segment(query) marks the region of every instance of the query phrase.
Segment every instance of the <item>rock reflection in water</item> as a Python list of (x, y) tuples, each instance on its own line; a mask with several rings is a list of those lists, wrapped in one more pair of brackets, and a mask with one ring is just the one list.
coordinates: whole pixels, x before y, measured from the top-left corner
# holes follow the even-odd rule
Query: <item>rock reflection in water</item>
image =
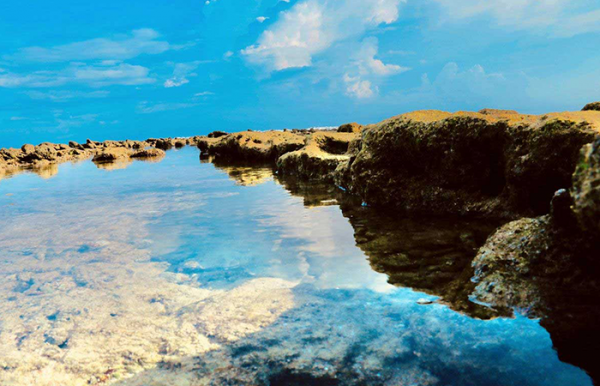
[[(199, 165), (194, 148), (168, 154), (160, 164), (141, 164), (109, 174), (85, 162), (48, 181), (29, 178), (7, 180), (0, 195), (0, 214), (12, 221), (0, 223), (0, 385), (186, 385), (412, 385), (508, 385), (591, 384), (583, 371), (558, 361), (546, 332), (535, 321), (521, 317), (483, 321), (452, 311), (444, 304), (419, 305), (419, 299), (433, 300), (432, 296), (386, 283), (387, 277), (372, 270), (362, 250), (356, 247), (352, 223), (389, 233), (388, 223), (375, 225), (363, 214), (371, 211), (329, 187), (314, 188), (287, 180), (284, 185), (304, 198), (293, 197), (275, 183), (265, 167), (260, 174), (264, 184), (247, 187), (234, 183), (210, 165)], [(396, 247), (409, 252), (417, 249), (417, 231)], [(258, 181), (239, 169), (224, 169), (239, 181)], [(429, 291), (458, 309), (447, 289)], [(437, 238), (453, 240), (462, 233), (449, 233)], [(379, 252), (369, 237), (363, 244)], [(426, 240), (436, 239), (425, 225)], [(457, 250), (471, 242), (456, 241)]]

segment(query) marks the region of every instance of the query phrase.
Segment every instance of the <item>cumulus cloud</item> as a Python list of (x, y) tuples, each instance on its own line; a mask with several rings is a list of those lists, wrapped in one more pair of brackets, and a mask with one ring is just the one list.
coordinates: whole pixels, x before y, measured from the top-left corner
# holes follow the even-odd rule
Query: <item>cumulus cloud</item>
[(358, 50), (351, 56), (350, 65), (343, 77), (346, 86), (346, 93), (351, 96), (361, 99), (370, 98), (378, 93), (378, 87), (373, 85), (373, 81), (381, 80), (381, 78), (404, 72), (409, 70), (409, 68), (394, 64), (387, 64), (376, 58), (378, 51), (378, 40), (374, 37), (369, 37), (362, 41)]
[(269, 19), (268, 17), (260, 16), (255, 19), (260, 23), (262, 23), (268, 19)]
[(404, 0), (379, 0), (375, 1), (353, 0), (305, 0), (297, 3), (289, 10), (281, 13), (280, 17), (268, 30), (264, 31), (256, 43), (241, 51), (251, 63), (262, 65), (269, 71), (275, 71), (291, 68), (311, 66), (313, 56), (324, 51), (336, 42), (353, 37), (359, 37), (367, 31), (380, 25), (393, 23), (398, 19), (399, 13), (398, 7)]
[(160, 54), (170, 49), (169, 43), (159, 39), (160, 34), (152, 29), (137, 29), (126, 35), (122, 35), (111, 38), (99, 38), (46, 48), (42, 47), (32, 47), (22, 48), (13, 55), (5, 56), (5, 59), (20, 61), (45, 62), (61, 62), (95, 60), (121, 60), (130, 59), (143, 54)]
[(94, 87), (100, 87), (112, 85), (139, 85), (152, 83), (156, 80), (149, 76), (149, 69), (142, 66), (123, 63), (100, 63), (91, 65), (80, 63), (71, 63), (66, 69), (58, 71), (38, 71), (28, 74), (23, 74), (7, 72), (0, 74), (0, 87), (11, 88), (23, 87), (30, 88), (36, 88), (53, 87), (76, 83), (85, 84)]

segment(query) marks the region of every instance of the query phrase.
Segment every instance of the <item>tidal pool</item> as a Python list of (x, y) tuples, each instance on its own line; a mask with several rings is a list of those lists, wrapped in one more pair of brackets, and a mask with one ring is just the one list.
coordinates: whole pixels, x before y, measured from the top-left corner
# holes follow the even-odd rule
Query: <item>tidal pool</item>
[(22, 173), (0, 182), (0, 385), (463, 385), (593, 385), (584, 370), (560, 360), (548, 332), (537, 321), (507, 310), (495, 309), (469, 301), (471, 261), (476, 249), (497, 225), (450, 219), (409, 219), (363, 207), (352, 197), (332, 188), (279, 179), (269, 167), (225, 165), (201, 162), (196, 148), (171, 151), (159, 163), (137, 162), (122, 165), (64, 164), (40, 174)]

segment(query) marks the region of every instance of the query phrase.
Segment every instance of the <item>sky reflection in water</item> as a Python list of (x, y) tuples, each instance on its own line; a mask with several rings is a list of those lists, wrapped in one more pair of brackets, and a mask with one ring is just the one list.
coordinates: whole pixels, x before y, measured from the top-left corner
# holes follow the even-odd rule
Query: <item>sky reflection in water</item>
[[(580, 369), (559, 361), (548, 333), (535, 321), (523, 317), (480, 320), (452, 310), (458, 309), (472, 315), (481, 315), (434, 285), (410, 285), (427, 293), (388, 284), (388, 275), (374, 271), (362, 250), (385, 252), (388, 245), (373, 237), (361, 242), (364, 232), (347, 203), (343, 215), (340, 206), (291, 194), (272, 178), (269, 169), (216, 168), (210, 163), (199, 163), (197, 149), (172, 150), (161, 163), (134, 162), (124, 169), (100, 169), (90, 162), (61, 165), (54, 178), (44, 179), (28, 173), (0, 181), (0, 294), (0, 385), (101, 384), (144, 385), (259, 384), (284, 385), (306, 384), (463, 385), (592, 385), (588, 376)], [(425, 304), (439, 297), (447, 304)]]

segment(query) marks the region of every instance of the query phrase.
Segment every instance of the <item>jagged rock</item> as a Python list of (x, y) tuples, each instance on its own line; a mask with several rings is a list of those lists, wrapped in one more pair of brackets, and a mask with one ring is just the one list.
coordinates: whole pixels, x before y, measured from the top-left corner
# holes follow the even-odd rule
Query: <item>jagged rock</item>
[(333, 173), (340, 163), (349, 160), (348, 150), (350, 142), (357, 136), (351, 132), (317, 132), (306, 137), (306, 144), (302, 149), (287, 153), (283, 155), (278, 159), (277, 164), (278, 170), (284, 174), (300, 176), (300, 178), (318, 180), (329, 181), (333, 180)]
[(582, 111), (600, 111), (600, 102), (593, 102), (588, 104), (583, 107)]
[(149, 149), (139, 150), (131, 155), (131, 158), (149, 158), (162, 157), (166, 154), (163, 150), (155, 148), (151, 148)]
[(357, 123), (348, 123), (338, 127), (337, 132), (350, 133), (358, 133), (362, 130), (363, 126)]
[(242, 160), (254, 162), (274, 162), (282, 155), (289, 152), (297, 150), (304, 146), (304, 136), (288, 132), (257, 132), (246, 131), (238, 133), (231, 134), (217, 138), (203, 138), (198, 141), (198, 146), (203, 154), (214, 156), (217, 158), (227, 159)]
[(29, 154), (34, 152), (36, 147), (30, 144), (26, 144), (21, 147), (21, 151), (25, 154)]
[(408, 211), (441, 214), (471, 214), (516, 217), (523, 214), (542, 214), (548, 212), (550, 200), (556, 190), (570, 187), (580, 146), (593, 140), (600, 133), (600, 112), (583, 112), (552, 114), (542, 116), (522, 115), (509, 111), (486, 110), (486, 114), (476, 113), (459, 113), (453, 114), (437, 111), (421, 111), (405, 114), (365, 128), (355, 156), (336, 171), (336, 183), (357, 194), (367, 203), (380, 206), (391, 205)]
[(159, 139), (155, 140), (154, 147), (155, 147), (162, 150), (168, 150), (172, 148), (173, 148), (174, 144), (172, 139), (168, 138), (166, 139)]
[(208, 138), (217, 138), (228, 135), (228, 133), (223, 131), (214, 131), (208, 134)]
[(581, 156), (574, 175), (573, 191), (574, 201), (573, 209), (583, 229), (600, 237), (600, 138), (594, 142), (584, 146), (581, 152)]
[(187, 142), (187, 140), (183, 138), (178, 138), (173, 141), (173, 144), (175, 148), (181, 148), (186, 146)]
[(99, 163), (108, 162), (113, 162), (119, 159), (123, 159), (131, 157), (132, 151), (126, 148), (122, 147), (114, 147), (110, 148), (106, 148), (100, 152), (95, 155), (91, 161)]

